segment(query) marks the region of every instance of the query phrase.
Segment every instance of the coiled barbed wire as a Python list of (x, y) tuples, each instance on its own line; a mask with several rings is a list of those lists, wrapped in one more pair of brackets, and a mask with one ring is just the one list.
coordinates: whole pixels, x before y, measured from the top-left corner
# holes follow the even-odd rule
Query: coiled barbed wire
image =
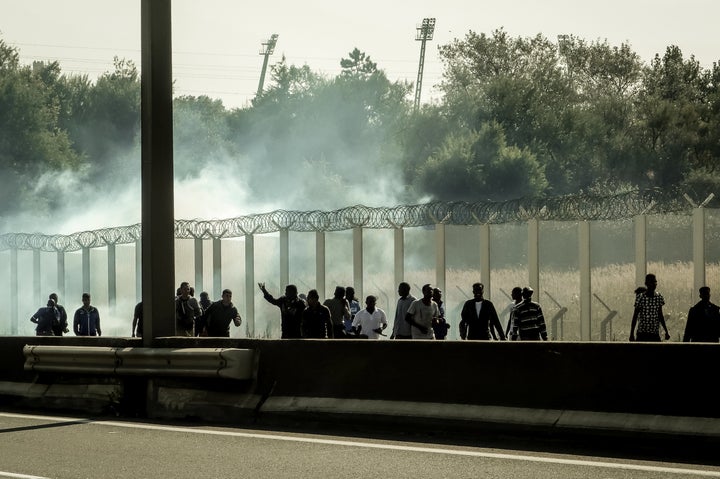
[[(692, 206), (678, 195), (665, 193), (657, 190), (635, 190), (611, 195), (580, 194), (556, 197), (519, 199), (501, 202), (437, 202), (389, 207), (370, 207), (358, 205), (331, 211), (294, 211), (282, 210), (218, 220), (175, 220), (174, 234), (176, 239), (216, 239), (241, 237), (246, 235), (272, 233), (285, 229), (296, 232), (341, 231), (359, 227), (373, 229), (387, 229), (429, 226), (434, 224), (459, 225), (496, 224), (523, 222), (533, 219), (559, 221), (626, 220), (643, 213), (662, 214), (691, 214)], [(54, 252), (67, 252), (116, 244), (135, 243), (141, 236), (141, 224), (113, 227), (64, 235), (47, 235), (40, 233), (10, 233), (0, 235), (0, 251), (12, 249)]]

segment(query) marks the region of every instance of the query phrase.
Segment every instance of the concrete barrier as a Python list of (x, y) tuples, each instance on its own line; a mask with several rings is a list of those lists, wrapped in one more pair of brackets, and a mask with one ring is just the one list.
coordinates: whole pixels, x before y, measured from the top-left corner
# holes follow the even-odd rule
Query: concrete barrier
[[(436, 341), (300, 340), (260, 340), (213, 338), (160, 338), (153, 340), (152, 348), (235, 348), (255, 351), (252, 379), (237, 380), (184, 377), (125, 378), (24, 371), (24, 344), (129, 348), (141, 346), (138, 340), (118, 338), (0, 338), (0, 401), (16, 406), (31, 395), (35, 405), (43, 406), (43, 394), (26, 385), (46, 385), (48, 389), (73, 386), (89, 400), (86, 392), (90, 385), (110, 387), (115, 398), (96, 404), (95, 410), (140, 411), (154, 417), (192, 417), (229, 422), (276, 416), (312, 417), (316, 420), (338, 416), (409, 422), (432, 419), (441, 424), (507, 425), (538, 428), (699, 435), (720, 438), (720, 395), (714, 386), (714, 365), (720, 364), (720, 345), (671, 343), (487, 342)], [(47, 407), (74, 407), (70, 391), (61, 402), (56, 394)]]

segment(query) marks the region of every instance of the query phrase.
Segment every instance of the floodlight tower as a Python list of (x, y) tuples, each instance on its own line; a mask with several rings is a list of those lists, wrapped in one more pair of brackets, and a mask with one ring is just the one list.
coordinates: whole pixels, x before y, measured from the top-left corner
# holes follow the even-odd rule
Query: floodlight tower
[(421, 47), (419, 64), (414, 103), (414, 108), (416, 112), (419, 108), (420, 102), (424, 64), (425, 51), (426, 47), (426, 42), (433, 39), (436, 19), (434, 18), (424, 18), (422, 22), (421, 26), (417, 27), (416, 41), (421, 41)]
[(262, 91), (263, 91), (264, 81), (268, 64), (269, 56), (273, 54), (278, 38), (278, 34), (272, 34), (270, 38), (265, 42), (261, 43), (262, 46), (259, 54), (264, 56), (264, 59), (260, 79), (258, 88), (257, 92), (257, 96), (261, 95)]

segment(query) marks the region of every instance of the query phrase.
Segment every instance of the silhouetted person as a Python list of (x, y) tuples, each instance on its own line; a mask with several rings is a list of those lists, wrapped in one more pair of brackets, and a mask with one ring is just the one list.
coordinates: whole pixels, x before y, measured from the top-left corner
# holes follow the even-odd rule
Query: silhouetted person
[(265, 300), (274, 305), (280, 307), (281, 317), (281, 339), (294, 339), (302, 337), (301, 326), (301, 319), (302, 313), (305, 309), (306, 303), (298, 297), (297, 287), (291, 284), (286, 286), (284, 295), (276, 299), (266, 290), (265, 283), (258, 283), (259, 288), (263, 293)]
[(543, 340), (547, 342), (548, 338), (544, 316), (541, 308), (539, 304), (532, 301), (533, 289), (529, 287), (524, 287), (521, 292), (523, 301), (515, 306), (513, 318), (514, 323), (513, 328), (512, 339), (525, 341), (536, 340)]
[(369, 295), (366, 299), (366, 308), (359, 311), (355, 316), (352, 328), (359, 337), (370, 339), (378, 339), (383, 334), (382, 331), (388, 327), (386, 315), (384, 311), (376, 307), (377, 299), (374, 295)]
[(180, 294), (176, 298), (175, 302), (176, 334), (190, 337), (194, 336), (194, 330), (195, 320), (203, 314), (198, 301), (190, 295), (191, 289), (188, 282), (182, 282), (179, 289)]
[(506, 313), (508, 318), (505, 331), (506, 339), (510, 339), (512, 331), (514, 319), (514, 310), (517, 305), (522, 301), (522, 288), (516, 285), (511, 291), (511, 301), (506, 307), (503, 311), (503, 317)]
[(349, 309), (348, 301), (345, 299), (346, 289), (341, 286), (336, 286), (333, 298), (327, 299), (322, 303), (330, 310), (333, 327), (333, 336), (335, 339), (346, 338), (345, 327), (345, 321), (350, 320), (351, 316)]
[(437, 320), (433, 325), (433, 330), (436, 340), (442, 340), (446, 338), (450, 325), (447, 323), (445, 315), (444, 303), (442, 300), (442, 291), (438, 288), (433, 288), (432, 300), (437, 304), (439, 313)]
[[(659, 327), (661, 324), (665, 332), (665, 339), (669, 341), (670, 337), (664, 318), (662, 308), (665, 303), (663, 296), (656, 291), (657, 285), (657, 280), (655, 274), (647, 274), (645, 281), (646, 291), (636, 296), (629, 341), (661, 342)], [(637, 324), (637, 333), (635, 333), (635, 328)]]
[(699, 289), (700, 301), (690, 308), (684, 333), (683, 342), (720, 342), (720, 308), (716, 305), (710, 302), (710, 287), (704, 286)]
[(206, 326), (207, 336), (220, 337), (230, 337), (230, 326), (231, 322), (237, 327), (241, 326), (242, 320), (236, 308), (232, 302), (232, 292), (228, 289), (224, 289), (222, 293), (222, 299), (211, 304), (205, 313)]
[(56, 319), (53, 323), (53, 332), (55, 336), (63, 336), (63, 334), (69, 332), (68, 326), (67, 313), (64, 307), (58, 303), (58, 295), (55, 293), (51, 293), (48, 298), (53, 300), (55, 304), (55, 309), (57, 310)]
[(46, 307), (40, 308), (38, 310), (30, 319), (30, 321), (36, 324), (36, 336), (54, 336), (53, 327), (53, 322), (57, 320), (57, 315), (58, 315), (55, 302), (52, 298), (47, 300)]
[(401, 282), (398, 286), (398, 292), (399, 298), (397, 302), (393, 327), (393, 331), (391, 335), (391, 339), (412, 339), (411, 325), (405, 319), (409, 306), (417, 299), (412, 295), (410, 293), (411, 289), (409, 284), (406, 282)]
[(142, 300), (136, 304), (134, 309), (132, 325), (132, 337), (142, 337), (143, 333), (143, 307)]
[(207, 309), (211, 306), (212, 302), (209, 298), (209, 294), (204, 291), (200, 293), (199, 305), (201, 309), (201, 315), (195, 319), (195, 336), (200, 336), (207, 335), (207, 329), (206, 331), (207, 321)]
[(331, 312), (329, 308), (319, 302), (319, 294), (317, 290), (311, 289), (307, 294), (307, 306), (301, 315), (301, 330), (303, 338), (309, 338), (322, 339), (333, 338), (335, 328), (331, 318)]
[(355, 296), (355, 289), (351, 286), (347, 286), (345, 296), (347, 300), (350, 313), (350, 319), (344, 321), (346, 335), (354, 334), (352, 328), (352, 324), (355, 316), (362, 308), (359, 301)]
[(461, 311), (461, 319), (459, 327), (460, 335), (461, 339), (468, 340), (489, 340), (493, 335), (491, 329), (493, 328), (498, 332), (500, 339), (504, 340), (505, 336), (494, 305), (491, 301), (484, 299), (484, 285), (480, 282), (472, 284), (473, 298), (465, 302)]
[(89, 293), (82, 293), (82, 300), (83, 306), (75, 311), (73, 323), (73, 330), (75, 335), (80, 336), (101, 336), (100, 316), (98, 310), (90, 304), (91, 300), (91, 297)]
[(413, 301), (406, 313), (405, 319), (411, 326), (412, 339), (434, 339), (434, 335), (432, 326), (437, 322), (439, 312), (437, 304), (432, 300), (433, 288), (431, 284), (425, 284), (422, 288), (423, 298)]

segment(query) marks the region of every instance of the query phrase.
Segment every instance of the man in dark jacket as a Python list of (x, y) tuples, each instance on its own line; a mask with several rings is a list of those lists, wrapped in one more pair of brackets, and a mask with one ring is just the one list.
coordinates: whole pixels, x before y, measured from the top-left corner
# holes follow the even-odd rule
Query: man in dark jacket
[(230, 323), (233, 322), (237, 328), (241, 325), (242, 320), (236, 308), (232, 302), (232, 291), (226, 288), (222, 293), (222, 300), (212, 303), (205, 313), (207, 336), (222, 337), (230, 337)]
[(298, 297), (297, 287), (291, 284), (286, 286), (284, 295), (276, 299), (267, 290), (264, 283), (258, 283), (259, 288), (263, 293), (264, 299), (270, 303), (279, 307), (281, 312), (281, 339), (296, 339), (302, 337), (301, 328), (301, 316), (306, 307), (306, 303)]
[(319, 302), (319, 294), (317, 290), (313, 289), (307, 293), (307, 308), (303, 311), (301, 322), (302, 338), (313, 338), (320, 339), (333, 338), (334, 330), (334, 326), (331, 317), (331, 312), (329, 308)]
[[(491, 334), (494, 339), (496, 330), (501, 340), (505, 339), (502, 326), (500, 323), (496, 310), (492, 302), (483, 298), (484, 290), (484, 286), (481, 282), (472, 284), (473, 299), (466, 301), (463, 306), (461, 313), (461, 320), (459, 326), (461, 339), (474, 340), (490, 340)], [(494, 328), (493, 332), (490, 328)]]
[(720, 308), (716, 305), (710, 302), (710, 288), (706, 286), (699, 288), (699, 295), (701, 299), (697, 304), (690, 308), (683, 339), (684, 342), (720, 342)]
[(74, 317), (73, 328), (75, 335), (80, 336), (101, 336), (100, 318), (98, 310), (90, 304), (91, 298), (90, 293), (82, 293), (82, 300), (83, 306), (75, 311)]
[(65, 333), (69, 332), (68, 326), (67, 315), (65, 308), (59, 304), (58, 297), (57, 293), (51, 293), (48, 298), (54, 300), (55, 306), (57, 319), (53, 323), (53, 332), (55, 336), (61, 336)]
[(30, 318), (31, 322), (37, 324), (36, 329), (36, 336), (54, 336), (53, 327), (53, 322), (57, 321), (58, 315), (54, 299), (48, 299), (46, 307), (41, 308)]

